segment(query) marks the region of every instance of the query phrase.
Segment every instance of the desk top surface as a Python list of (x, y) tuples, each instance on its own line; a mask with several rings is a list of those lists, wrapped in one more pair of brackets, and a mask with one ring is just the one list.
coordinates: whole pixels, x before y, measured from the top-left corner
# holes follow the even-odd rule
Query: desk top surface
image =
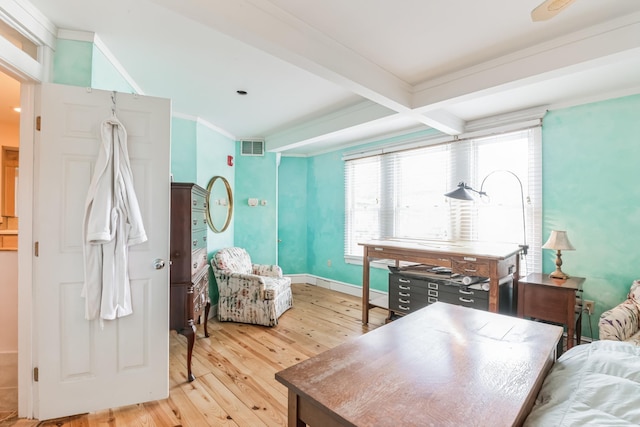
[(451, 255), (470, 256), (503, 259), (520, 252), (522, 248), (516, 244), (472, 241), (448, 241), (416, 240), (380, 239), (359, 243), (359, 245), (374, 249), (377, 248), (395, 250), (417, 251), (446, 254)]
[(291, 390), (333, 413), (342, 424), (362, 426), (411, 425), (417, 422), (426, 425), (471, 425), (480, 421), (484, 425), (501, 426), (523, 421), (553, 360), (554, 351), (563, 331), (560, 327), (438, 302), (401, 318), (339, 346), (277, 373), (275, 378)]

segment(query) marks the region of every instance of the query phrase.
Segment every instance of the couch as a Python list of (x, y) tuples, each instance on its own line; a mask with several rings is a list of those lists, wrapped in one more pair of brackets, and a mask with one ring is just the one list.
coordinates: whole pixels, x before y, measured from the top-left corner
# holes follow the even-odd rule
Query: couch
[(283, 276), (281, 267), (274, 265), (253, 264), (247, 251), (242, 248), (233, 247), (221, 249), (213, 256), (211, 263), (219, 291), (218, 316), (219, 321), (229, 321), (269, 326), (277, 325), (279, 317), (292, 306), (293, 301), (291, 287), (291, 279)]
[(632, 285), (625, 301), (602, 314), (599, 321), (599, 336), (601, 340), (606, 340), (625, 341), (640, 345), (640, 280), (635, 280)]

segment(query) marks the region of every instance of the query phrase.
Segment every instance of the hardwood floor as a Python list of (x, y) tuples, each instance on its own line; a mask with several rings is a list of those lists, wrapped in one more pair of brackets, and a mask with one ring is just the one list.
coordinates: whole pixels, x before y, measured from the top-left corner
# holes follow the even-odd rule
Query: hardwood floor
[(56, 420), (42, 421), (8, 419), (3, 421), (0, 414), (0, 427), (11, 426), (23, 427), (32, 426), (85, 427), (110, 426), (171, 426), (178, 427), (225, 426), (232, 427), (285, 426), (287, 422), (287, 389), (273, 378), (276, 372), (365, 333), (384, 324), (386, 310), (371, 309), (369, 326), (362, 325), (360, 298), (309, 285), (293, 284), (294, 307), (282, 315), (277, 326), (272, 328), (210, 320), (208, 326), (210, 337), (205, 339), (200, 324), (193, 356), (192, 367), (196, 380), (190, 383), (186, 381), (186, 340), (172, 331), (170, 338), (170, 395), (168, 399), (106, 410)]

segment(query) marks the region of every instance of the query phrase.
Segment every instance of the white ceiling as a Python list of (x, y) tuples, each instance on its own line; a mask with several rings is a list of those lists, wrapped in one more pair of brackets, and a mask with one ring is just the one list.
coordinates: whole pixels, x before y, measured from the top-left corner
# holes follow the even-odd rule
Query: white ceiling
[[(265, 138), (268, 150), (300, 155), (314, 154), (362, 140), (406, 130), (433, 128), (452, 134), (463, 133), (467, 121), (541, 105), (560, 106), (640, 92), (640, 0), (579, 0), (550, 21), (532, 23), (529, 12), (542, 0), (315, 0), (111, 0), (108, 6), (97, 0), (30, 0), (60, 29), (94, 32), (144, 94), (171, 98), (174, 112), (202, 119), (233, 138)], [(238, 95), (235, 90), (247, 90), (247, 96)]]

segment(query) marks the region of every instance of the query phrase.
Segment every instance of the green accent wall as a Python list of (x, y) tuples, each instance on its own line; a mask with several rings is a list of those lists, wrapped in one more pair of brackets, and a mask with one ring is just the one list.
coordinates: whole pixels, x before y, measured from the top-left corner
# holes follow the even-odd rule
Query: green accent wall
[[(196, 125), (196, 156), (188, 160), (195, 160), (195, 183), (206, 189), (211, 178), (215, 176), (222, 176), (228, 181), (233, 193), (235, 185), (235, 167), (228, 166), (226, 162), (228, 155), (235, 155), (235, 141), (222, 135), (199, 122)], [(207, 238), (208, 261), (210, 261), (215, 252), (221, 248), (234, 246), (234, 237), (235, 223), (232, 212), (232, 220), (228, 228), (220, 233), (215, 233), (209, 228)], [(210, 271), (210, 298), (213, 305), (217, 304), (219, 297), (218, 289), (212, 271)]]
[(171, 129), (171, 171), (174, 182), (197, 182), (197, 128), (196, 121), (173, 117)]
[[(637, 170), (640, 159), (640, 146), (637, 142), (640, 134), (640, 94), (547, 112), (542, 129), (543, 161), (543, 243), (553, 229), (566, 230), (576, 250), (563, 252), (563, 270), (572, 275), (586, 278), (583, 298), (595, 301), (595, 314), (583, 318), (583, 336), (598, 338), (598, 320), (601, 313), (623, 301), (633, 280), (639, 278), (640, 253), (637, 249), (637, 237), (640, 233), (640, 189)], [(345, 264), (343, 255), (344, 227), (344, 164), (341, 151), (306, 158), (307, 178), (306, 188), (301, 191), (292, 178), (304, 170), (302, 159), (284, 158), (280, 169), (280, 221), (280, 235), (290, 241), (306, 227), (307, 273), (329, 279), (361, 286), (362, 266)], [(300, 272), (304, 265), (299, 258), (304, 251), (302, 238), (289, 250), (281, 250), (279, 261), (293, 272)], [(387, 291), (386, 270), (371, 268), (372, 289)], [(285, 216), (283, 206), (296, 206), (306, 199), (306, 216)], [(548, 274), (555, 269), (555, 252), (544, 250), (543, 271)], [(356, 147), (345, 151), (357, 151)]]
[[(362, 265), (345, 263), (344, 256), (345, 198), (345, 194), (343, 150), (320, 155), (309, 158), (307, 194), (308, 206), (307, 212), (308, 228), (307, 240), (308, 244), (307, 255), (308, 273), (324, 278), (361, 286), (362, 282)], [(388, 288), (388, 281), (387, 270), (372, 268), (370, 275), (370, 288), (386, 292)], [(352, 148), (345, 151), (354, 151)], [(370, 144), (365, 147), (370, 148)]]
[(98, 89), (108, 90), (126, 93), (135, 93), (137, 92), (122, 75), (100, 49), (93, 45), (92, 58), (93, 58), (92, 65), (93, 70), (91, 87)]
[(307, 240), (308, 208), (307, 187), (308, 159), (297, 157), (283, 157), (278, 170), (278, 212), (279, 264), (285, 274), (306, 274), (309, 270), (307, 259)]
[(93, 43), (73, 40), (58, 39), (56, 45), (56, 49), (53, 61), (53, 83), (87, 87), (91, 87), (93, 67)]
[[(640, 122), (638, 114), (640, 110), (640, 94), (548, 112), (544, 119), (543, 132), (543, 243), (553, 229), (566, 230), (569, 238), (576, 250), (562, 252), (563, 269), (567, 274), (586, 278), (583, 298), (595, 301), (595, 314), (590, 317), (594, 337), (598, 336), (597, 325), (600, 314), (625, 299), (633, 280), (640, 277), (640, 253), (638, 246), (640, 231), (640, 193), (638, 165), (640, 161)], [(555, 252), (544, 250), (543, 272), (552, 272), (555, 268)], [(583, 335), (590, 336), (589, 319), (587, 315), (583, 319)]]
[[(236, 148), (235, 162), (236, 166), (235, 238), (236, 245), (245, 248), (251, 256), (253, 262), (259, 264), (278, 264), (277, 233), (278, 225), (277, 208), (278, 156), (274, 153), (267, 152), (264, 156), (241, 156), (239, 143)], [(259, 204), (254, 207), (248, 206), (248, 198), (254, 198), (266, 201), (266, 205)]]

